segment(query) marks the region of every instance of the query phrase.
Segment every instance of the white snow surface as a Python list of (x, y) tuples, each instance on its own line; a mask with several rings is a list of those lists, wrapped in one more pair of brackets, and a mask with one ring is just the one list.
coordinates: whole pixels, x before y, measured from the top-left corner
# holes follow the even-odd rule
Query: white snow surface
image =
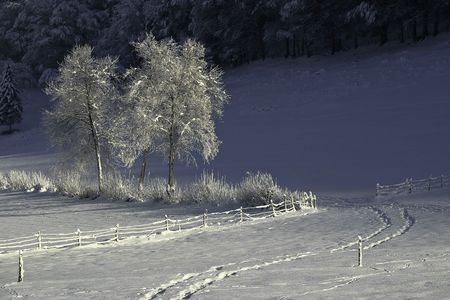
[[(311, 189), (318, 194), (319, 212), (306, 215), (298, 213), (252, 223), (123, 240), (117, 243), (52, 250), (29, 251), (24, 253), (25, 281), (18, 284), (18, 253), (0, 255), (0, 299), (373, 299), (448, 299), (450, 292), (450, 195), (448, 188), (390, 197), (374, 198), (375, 184), (399, 183), (408, 177), (419, 178), (450, 173), (450, 35), (445, 35), (411, 47), (367, 48), (330, 57), (292, 60), (269, 60), (227, 71), (226, 84), (232, 96), (231, 103), (225, 110), (224, 122), (217, 125), (218, 133), (223, 142), (219, 156), (209, 167), (236, 182), (248, 171), (267, 171), (274, 174), (280, 184), (299, 189)], [(56, 233), (107, 228), (116, 224), (130, 225), (162, 220), (165, 214), (180, 218), (202, 213), (204, 207), (155, 205), (151, 203), (126, 203), (84, 199), (70, 199), (52, 194), (2, 191), (0, 195), (0, 240), (33, 234), (39, 230)], [(29, 91), (24, 106), (25, 114), (21, 132), (11, 136), (0, 136), (0, 172), (15, 168), (48, 169), (55, 155), (49, 149), (35, 112), (47, 106), (47, 99), (37, 91)], [(364, 240), (363, 267), (357, 267), (356, 239), (359, 234)], [(202, 169), (192, 171), (178, 166), (176, 175), (188, 180)], [(165, 174), (164, 164), (153, 157), (152, 174)]]

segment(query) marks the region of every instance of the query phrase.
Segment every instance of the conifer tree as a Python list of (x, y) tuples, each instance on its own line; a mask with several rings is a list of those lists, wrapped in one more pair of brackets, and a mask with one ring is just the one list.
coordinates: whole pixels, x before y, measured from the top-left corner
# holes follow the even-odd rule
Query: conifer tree
[(20, 98), (19, 97), (19, 93), (15, 85), (14, 79), (10, 65), (8, 64), (6, 67), (2, 80), (0, 84), (0, 125), (5, 125), (9, 127), (7, 133), (12, 133), (12, 125), (22, 122), (22, 114), (23, 110)]

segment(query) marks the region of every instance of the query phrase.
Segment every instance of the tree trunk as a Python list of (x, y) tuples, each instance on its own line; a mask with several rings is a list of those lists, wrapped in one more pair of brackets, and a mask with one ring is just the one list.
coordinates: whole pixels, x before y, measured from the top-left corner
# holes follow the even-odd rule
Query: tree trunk
[(290, 47), (289, 38), (286, 38), (285, 41), (286, 45), (286, 49), (285, 58), (288, 58), (290, 53)]
[(388, 40), (388, 28), (389, 24), (385, 23), (386, 24), (381, 25), (380, 30), (380, 46), (383, 46)]
[(422, 34), (422, 38), (424, 39), (429, 36), (428, 25), (429, 19), (428, 15), (428, 11), (425, 10), (423, 14), (423, 23)]
[(142, 192), (143, 190), (145, 180), (147, 163), (148, 163), (149, 149), (150, 148), (148, 148), (143, 151), (143, 159), (140, 172), (139, 183), (139, 191)]
[(301, 56), (304, 56), (305, 54), (305, 38), (303, 35), (301, 45)]
[(437, 11), (434, 15), (433, 30), (433, 36), (437, 36), (439, 33), (439, 14)]
[(174, 165), (176, 156), (176, 151), (175, 146), (176, 148), (175, 137), (175, 106), (173, 97), (171, 97), (172, 104), (171, 109), (171, 116), (170, 120), (171, 124), (169, 131), (169, 141), (168, 174), (168, 183), (166, 189), (166, 191), (169, 197), (172, 198), (175, 188)]
[(400, 24), (399, 30), (400, 29), (399, 35), (399, 39), (400, 43), (404, 43), (404, 27), (403, 22), (401, 23)]
[(92, 106), (89, 99), (87, 100), (88, 104), (88, 113), (89, 123), (93, 140), (95, 153), (97, 170), (98, 190), (99, 193), (103, 192), (103, 170), (101, 160), (100, 146), (99, 143), (97, 130), (92, 115)]
[(412, 39), (415, 43), (417, 40), (417, 23), (415, 19), (412, 23)]

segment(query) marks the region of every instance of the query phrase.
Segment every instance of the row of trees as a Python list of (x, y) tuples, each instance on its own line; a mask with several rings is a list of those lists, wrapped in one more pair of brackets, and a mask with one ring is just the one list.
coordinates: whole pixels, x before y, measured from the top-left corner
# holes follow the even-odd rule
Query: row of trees
[(136, 65), (139, 59), (129, 42), (143, 39), (146, 32), (152, 31), (158, 39), (170, 37), (179, 42), (183, 42), (190, 37), (203, 43), (207, 49), (207, 56), (219, 64), (237, 64), (272, 56), (295, 56), (329, 52), (333, 53), (368, 43), (385, 43), (390, 39), (417, 41), (448, 29), (450, 12), (449, 0), (354, 0), (344, 1), (320, 0), (112, 0), (1, 0), (0, 5), (0, 54), (29, 64), (39, 76), (46, 68), (55, 68), (67, 52), (76, 44), (93, 44), (95, 54), (102, 56), (109, 54), (120, 56), (120, 63), (124, 66)]
[(188, 39), (182, 46), (171, 40), (157, 41), (153, 35), (147, 35), (143, 41), (133, 44), (140, 60), (138, 67), (128, 69), (123, 77), (117, 74), (117, 60), (109, 57), (96, 58), (90, 46), (75, 47), (64, 60), (59, 69), (60, 75), (48, 86), (47, 93), (55, 99), (56, 103), (53, 110), (45, 112), (45, 124), (53, 144), (63, 148), (80, 162), (96, 161), (96, 167), (99, 192), (103, 189), (104, 162), (112, 158), (117, 158), (127, 166), (132, 166), (139, 157), (143, 157), (139, 182), (142, 189), (149, 154), (156, 152), (162, 153), (167, 160), (168, 172), (167, 193), (171, 196), (175, 190), (174, 165), (176, 160), (194, 163), (197, 153), (206, 161), (213, 159), (218, 152), (219, 141), (215, 133), (214, 119), (221, 116), (227, 97), (221, 80), (222, 74), (220, 70), (209, 67), (205, 59), (205, 48), (200, 44)]

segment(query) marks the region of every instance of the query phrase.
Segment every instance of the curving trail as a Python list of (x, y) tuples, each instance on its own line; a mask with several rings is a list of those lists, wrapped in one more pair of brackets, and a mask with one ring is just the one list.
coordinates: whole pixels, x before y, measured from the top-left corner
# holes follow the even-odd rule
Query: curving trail
[[(320, 251), (310, 251), (291, 255), (277, 256), (270, 259), (255, 261), (232, 262), (225, 265), (218, 266), (214, 266), (202, 272), (181, 275), (141, 295), (140, 300), (161, 298), (162, 299), (187, 299), (212, 285), (243, 272), (259, 270), (276, 265), (286, 264), (294, 261), (313, 256), (318, 256), (330, 254), (336, 254), (345, 251), (355, 251), (356, 241), (339, 245), (329, 246)], [(357, 206), (359, 207), (346, 206), (345, 209), (353, 209), (358, 212), (365, 210), (373, 214), (378, 222), (378, 226), (363, 236), (363, 242), (370, 243), (363, 248), (367, 250), (383, 244), (404, 234), (414, 225), (415, 220), (408, 212), (406, 208), (398, 207), (397, 214), (389, 208), (370, 206)], [(306, 292), (298, 296), (304, 296), (321, 292), (330, 291), (350, 284), (360, 279), (378, 275), (385, 275), (387, 272), (378, 272), (369, 274), (347, 277), (337, 280), (335, 285), (317, 290)], [(404, 225), (399, 227), (398, 223), (399, 218), (403, 221)], [(394, 226), (392, 219), (397, 219)]]

